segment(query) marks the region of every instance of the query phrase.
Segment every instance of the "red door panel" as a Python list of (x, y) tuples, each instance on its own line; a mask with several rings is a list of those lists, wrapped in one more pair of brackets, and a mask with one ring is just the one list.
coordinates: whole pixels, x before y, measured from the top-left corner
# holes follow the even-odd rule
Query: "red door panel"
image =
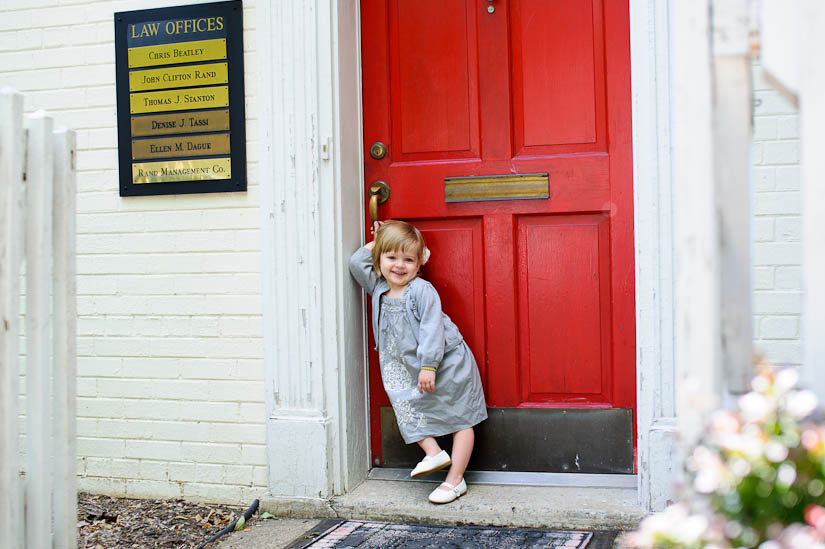
[[(604, 103), (603, 54), (603, 33), (600, 3), (587, 0), (555, 0), (551, 2), (528, 0), (514, 0), (512, 4), (511, 25), (512, 29), (514, 112), (517, 154), (533, 154), (550, 151), (535, 147), (570, 144), (591, 144), (597, 141), (597, 121), (601, 122), (598, 133), (603, 140)], [(580, 146), (567, 150), (583, 150)]]
[(582, 403), (610, 405), (609, 388), (610, 379), (609, 348), (609, 293), (608, 220), (605, 215), (592, 215), (527, 217), (519, 219), (519, 315), (523, 403), (538, 403), (549, 400), (564, 401), (569, 405)]
[[(391, 187), (390, 200), (379, 208), (381, 219), (407, 219), (422, 230), (433, 255), (423, 274), (438, 288), (445, 311), (455, 320), (479, 362), (489, 407), (635, 407), (635, 338), (628, 12), (627, 0), (361, 0), (364, 118), (365, 186), (382, 179)], [(549, 198), (445, 203), (445, 177), (548, 173)], [(381, 465), (380, 406), (390, 405), (382, 389), (376, 353), (371, 352), (371, 403), (373, 464)], [(388, 145), (388, 155), (378, 160), (368, 157), (369, 146), (378, 140)]]
[(392, 119), (393, 140), (398, 146), (392, 149), (393, 161), (418, 160), (478, 156), (479, 141), (477, 57), (475, 19), (472, 11), (463, 2), (436, 0), (407, 1), (397, 0), (390, 3), (390, 34), (397, 39), (391, 42)]

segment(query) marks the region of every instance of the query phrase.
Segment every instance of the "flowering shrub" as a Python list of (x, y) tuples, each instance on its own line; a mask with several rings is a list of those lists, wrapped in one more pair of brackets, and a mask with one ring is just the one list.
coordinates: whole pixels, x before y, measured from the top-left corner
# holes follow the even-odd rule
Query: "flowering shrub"
[(793, 369), (775, 370), (766, 367), (752, 380), (752, 391), (739, 398), (737, 413), (721, 409), (713, 415), (702, 438), (685, 463), (690, 483), (683, 501), (643, 520), (638, 530), (625, 536), (623, 542), (627, 547), (688, 548), (722, 549), (743, 547), (765, 549), (807, 548), (825, 549), (825, 427), (806, 420), (816, 410), (817, 401), (813, 392), (795, 389), (799, 374)]

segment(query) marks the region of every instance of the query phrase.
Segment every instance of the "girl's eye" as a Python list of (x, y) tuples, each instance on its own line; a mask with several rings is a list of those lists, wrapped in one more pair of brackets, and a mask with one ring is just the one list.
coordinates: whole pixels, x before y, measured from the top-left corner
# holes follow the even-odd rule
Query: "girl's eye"
[(413, 261), (413, 259), (411, 258), (406, 258), (405, 261), (409, 263), (412, 263)]

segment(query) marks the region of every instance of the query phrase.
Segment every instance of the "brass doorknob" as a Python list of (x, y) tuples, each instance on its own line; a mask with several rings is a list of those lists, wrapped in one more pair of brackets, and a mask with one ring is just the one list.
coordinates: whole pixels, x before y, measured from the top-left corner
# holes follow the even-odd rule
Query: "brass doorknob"
[(376, 181), (369, 186), (368, 193), (370, 197), (369, 208), (372, 225), (378, 220), (378, 205), (384, 203), (389, 199), (390, 193), (390, 187), (383, 181)]

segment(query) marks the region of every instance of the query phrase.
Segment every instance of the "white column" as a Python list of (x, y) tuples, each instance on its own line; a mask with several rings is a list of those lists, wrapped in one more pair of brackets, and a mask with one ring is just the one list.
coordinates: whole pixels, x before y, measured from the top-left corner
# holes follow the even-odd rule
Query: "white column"
[(363, 315), (361, 297), (347, 271), (348, 255), (360, 245), (362, 210), (358, 14), (356, 1), (281, 0), (258, 3), (258, 63), (261, 98), (261, 181), (266, 392), (268, 428), (269, 489), (273, 496), (324, 498), (345, 491), (365, 477), (368, 465)]
[(822, 126), (825, 121), (825, 69), (822, 65), (822, 54), (825, 48), (822, 25), (825, 25), (825, 8), (820, 1), (807, 0), (801, 3), (801, 37), (802, 41), (799, 102), (800, 116), (802, 223), (803, 265), (803, 382), (817, 393), (821, 403), (825, 403), (825, 291), (825, 254), (822, 249), (822, 240), (825, 233), (825, 155), (822, 150), (825, 145)]
[(672, 140), (672, 172), (674, 192), (674, 223), (676, 302), (675, 356), (677, 376), (677, 413), (682, 441), (687, 446), (691, 445), (701, 430), (704, 414), (719, 405), (722, 390), (719, 283), (720, 279), (719, 234), (714, 176), (713, 135), (712, 115), (713, 111), (710, 39), (710, 10), (708, 1), (688, 2), (675, 1), (670, 4), (671, 12)]
[(668, 4), (655, 0), (630, 0), (631, 69), (632, 86), (634, 173), (634, 224), (636, 279), (638, 477), (640, 505), (647, 510), (661, 510), (673, 497), (674, 482), (681, 467), (678, 457), (677, 425), (675, 414), (673, 339), (674, 335), (673, 284), (672, 183), (670, 163), (670, 81)]
[(720, 257), (721, 355), (722, 367), (725, 374), (724, 388), (731, 393), (740, 394), (749, 391), (751, 379), (755, 373), (753, 354), (751, 263), (750, 250), (751, 200), (750, 165), (752, 105), (750, 42), (751, 23), (749, 10), (750, 0), (713, 0), (713, 129), (714, 173), (717, 203), (716, 212), (718, 216)]

